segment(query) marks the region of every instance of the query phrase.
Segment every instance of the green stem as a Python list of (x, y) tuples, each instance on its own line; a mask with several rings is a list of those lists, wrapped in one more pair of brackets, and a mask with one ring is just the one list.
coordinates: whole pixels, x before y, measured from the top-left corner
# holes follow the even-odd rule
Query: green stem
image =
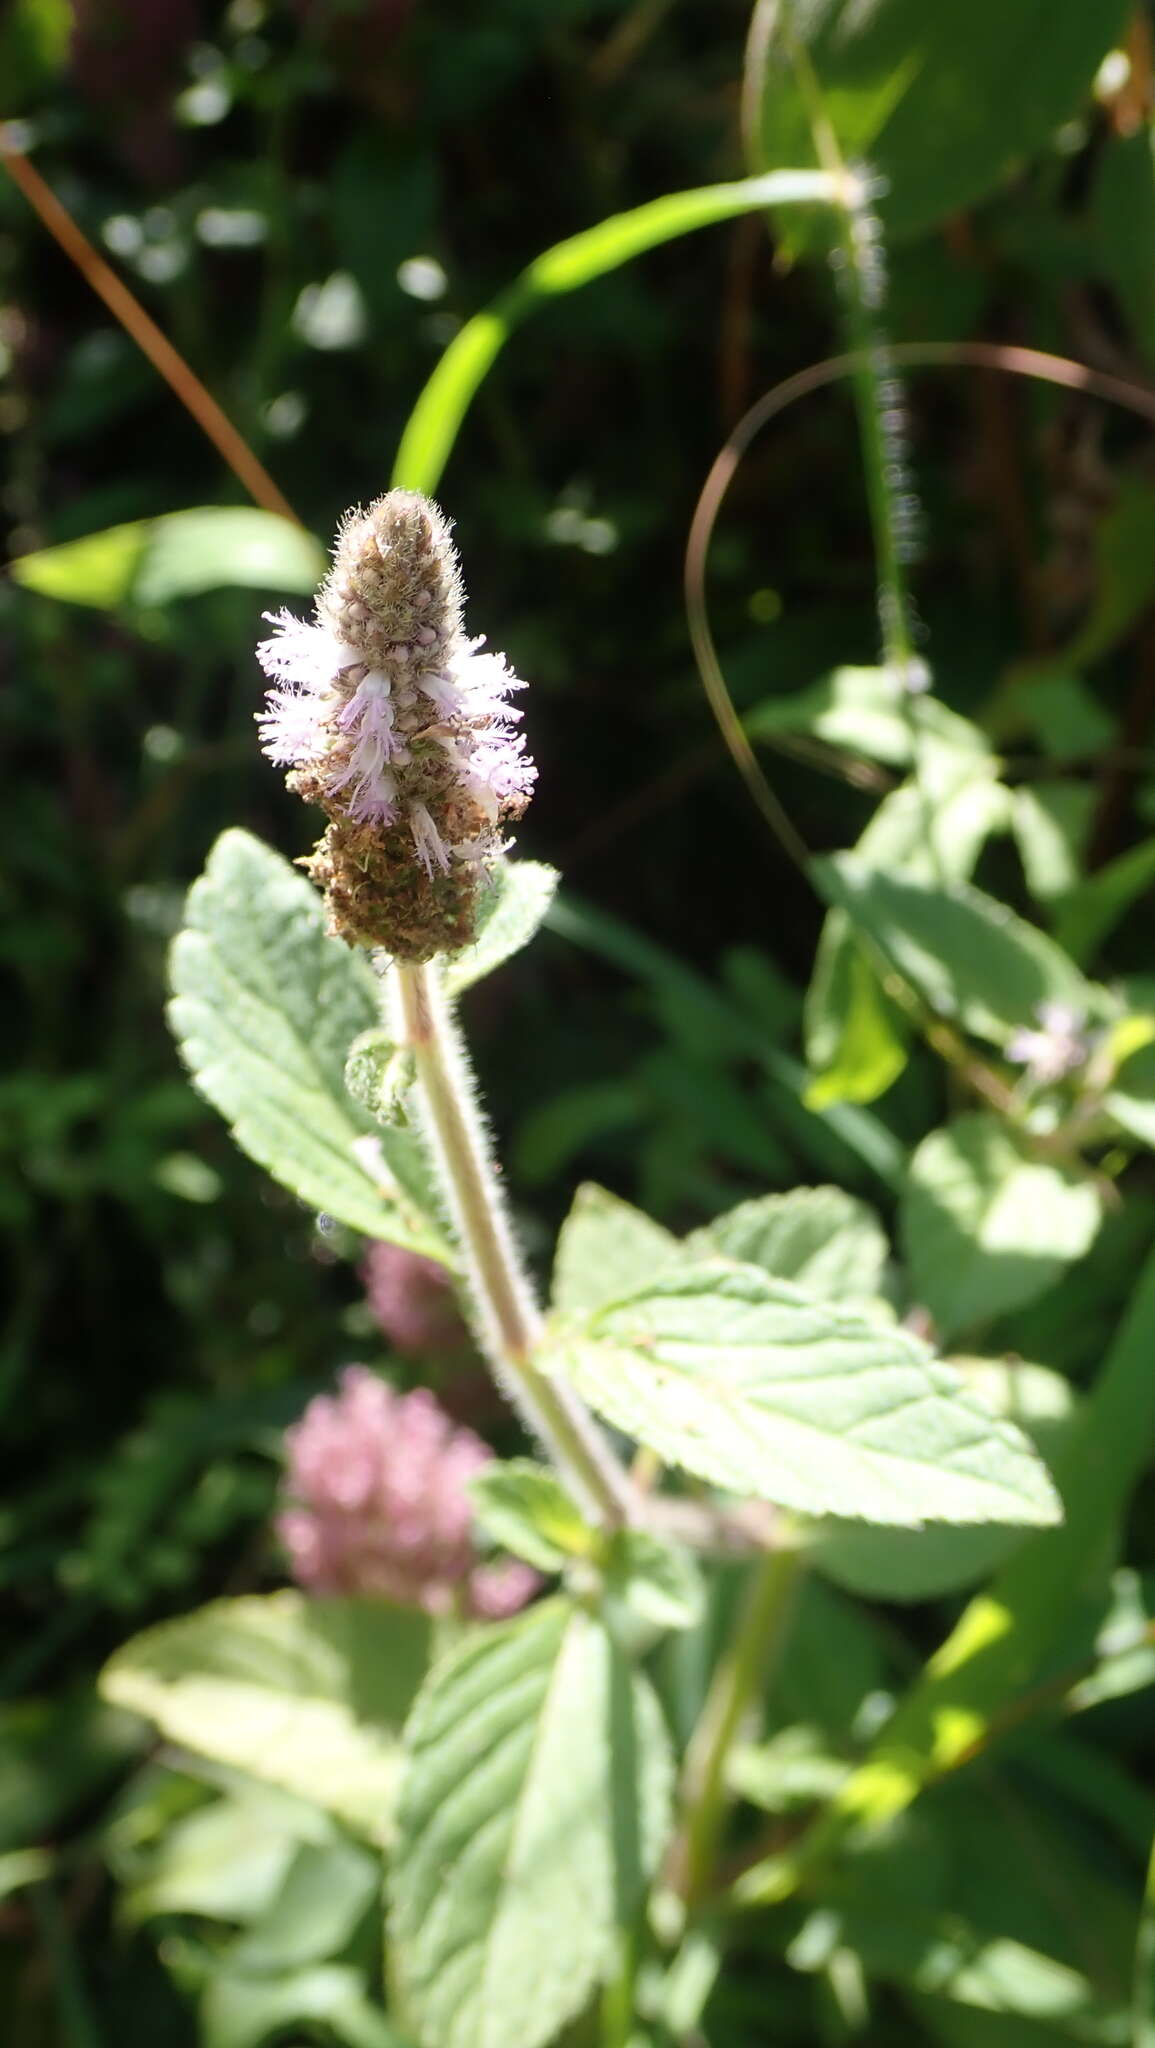
[(683, 1819), (681, 1839), (675, 1854), (674, 1886), (688, 1909), (705, 1895), (712, 1877), (728, 1804), (725, 1776), (729, 1755), (756, 1694), (763, 1686), (790, 1625), (794, 1593), (801, 1569), (801, 1553), (793, 1549), (769, 1551), (754, 1569), (734, 1636), (716, 1672), (701, 1715), (689, 1745), (683, 1775)]
[(542, 1338), (542, 1320), (508, 1223), (465, 1051), (451, 1018), (436, 967), (398, 964), (396, 974), (405, 1044), (412, 1048), (433, 1148), (441, 1169), (445, 1195), (464, 1257), (480, 1342), (500, 1384), (594, 1518), (611, 1529), (632, 1518), (630, 1482), (588, 1412), (570, 1389), (543, 1376), (532, 1362)]
[(66, 2048), (102, 2048), (102, 2037), (96, 2021), (82, 1973), (75, 1939), (62, 1912), (54, 1884), (50, 1880), (30, 1887), (28, 1895), (34, 1916), (38, 1923), (56, 2004), (62, 2042)]

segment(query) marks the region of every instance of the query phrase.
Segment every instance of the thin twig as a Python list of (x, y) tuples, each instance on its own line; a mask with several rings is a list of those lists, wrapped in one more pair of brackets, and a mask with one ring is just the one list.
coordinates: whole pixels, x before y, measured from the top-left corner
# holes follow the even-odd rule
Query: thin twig
[(10, 129), (0, 123), (0, 160), (50, 233), (177, 396), (257, 505), (300, 525), (301, 521), (227, 415), (117, 274), (101, 256), (25, 154), (12, 142)]

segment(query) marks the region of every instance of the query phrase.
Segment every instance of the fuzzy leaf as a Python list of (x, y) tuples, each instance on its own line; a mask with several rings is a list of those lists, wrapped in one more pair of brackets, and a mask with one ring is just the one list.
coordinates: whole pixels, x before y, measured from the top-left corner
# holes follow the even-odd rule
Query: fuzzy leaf
[(478, 933), (473, 943), (448, 959), (444, 979), (449, 993), (456, 995), (497, 968), (530, 941), (545, 918), (560, 878), (555, 870), (545, 864), (529, 860), (503, 861), (495, 870), (482, 905)]
[(797, 1289), (750, 1266), (705, 1265), (659, 1277), (643, 1293), (602, 1310), (580, 1331), (559, 1326), (539, 1363), (566, 1376), (603, 1417), (663, 1457), (713, 1483), (810, 1513), (836, 1513), (875, 1522), (915, 1526), (923, 1521), (1048, 1523), (1058, 1518), (1058, 1504), (1045, 1470), (1018, 1429), (994, 1418), (965, 1388), (958, 1375), (907, 1333), (810, 1299)]
[(399, 1837), (391, 1868), (391, 1935), (404, 2008), (424, 2042), (440, 2048), (535, 2048), (551, 2040), (613, 1966), (618, 1930), (632, 1919), (669, 1827), (672, 1769), (665, 1727), (649, 1684), (632, 1673), (600, 1622), (557, 1598), (516, 1621), (475, 1635), (435, 1669), (417, 1700), (405, 1734), (407, 1762), (398, 1812)]
[(696, 1259), (723, 1257), (759, 1267), (776, 1278), (792, 1281), (810, 1295), (830, 1301), (876, 1296), (888, 1254), (887, 1240), (878, 1221), (867, 1206), (836, 1187), (814, 1187), (751, 1199), (687, 1238), (684, 1250)]
[[(917, 1531), (882, 1527), (831, 1517), (816, 1525), (806, 1553), (811, 1565), (836, 1584), (867, 1598), (901, 1602), (929, 1600), (977, 1583), (1002, 1563), (1025, 1538), (1024, 1528), (991, 1523), (978, 1527), (929, 1526)], [(990, 1410), (1017, 1423), (1045, 1458), (1053, 1458), (1068, 1434), (1076, 1413), (1070, 1385), (1061, 1375), (1039, 1365), (988, 1360), (954, 1360), (968, 1385)]]
[(293, 1590), (270, 1594), (220, 1601), (134, 1636), (115, 1653), (100, 1678), (103, 1697), (156, 1723), (168, 1740), (293, 1792), (339, 1815), (356, 1830), (380, 1842), (389, 1838), (399, 1763), (399, 1730), (428, 1659), (428, 1618), (375, 1601), (308, 1599)]
[(678, 1240), (650, 1217), (594, 1183), (581, 1185), (559, 1236), (553, 1276), (553, 1306), (567, 1315), (583, 1314), (635, 1291), (658, 1272), (677, 1263), (683, 1254)]
[(388, 1239), (448, 1262), (450, 1253), (424, 1205), (424, 1164), (419, 1140), (407, 1132), (384, 1131), (351, 1100), (344, 1085), (345, 1062), (354, 1039), (379, 1021), (376, 982), (367, 960), (325, 933), (322, 900), (304, 877), (273, 851), (243, 831), (228, 830), (216, 841), (203, 875), (189, 892), (185, 925), (170, 954), (170, 1023), (197, 1088), (229, 1122), (239, 1147), (309, 1205), (372, 1237)]
[(963, 1117), (926, 1138), (914, 1153), (901, 1208), (901, 1226), (916, 1296), (930, 1309), (943, 1337), (1025, 1305), (1044, 1291), (1069, 1263), (1087, 1252), (1099, 1229), (1103, 1202), (1090, 1179), (1028, 1154), (998, 1117), (980, 1113)]

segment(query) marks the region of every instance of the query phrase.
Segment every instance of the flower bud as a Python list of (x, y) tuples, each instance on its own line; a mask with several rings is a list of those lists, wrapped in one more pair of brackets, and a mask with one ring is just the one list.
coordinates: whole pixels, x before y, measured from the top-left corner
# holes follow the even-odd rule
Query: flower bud
[(459, 1601), (474, 1616), (497, 1619), (518, 1611), (537, 1589), (538, 1575), (515, 1559), (480, 1566), (473, 1543), (468, 1482), (494, 1455), (472, 1431), (454, 1425), (431, 1393), (422, 1388), (401, 1396), (364, 1366), (350, 1366), (341, 1373), (338, 1393), (313, 1399), (298, 1423), (287, 1431), (286, 1504), (275, 1524), (297, 1582), (315, 1594), (373, 1596), (435, 1614), (448, 1611)]
[(463, 592), (448, 522), (435, 505), (415, 492), (391, 491), (368, 508), (349, 513), (338, 534), (332, 569), (319, 593), (312, 624), (284, 612), (269, 616), (276, 632), (257, 651), (271, 685), (259, 723), (264, 752), (289, 769), (288, 785), (326, 812), (331, 822), (308, 867), (327, 895), (331, 929), (346, 939), (415, 962), (467, 944), (474, 934), (481, 881), (505, 845), (501, 827), (524, 811), (536, 773), (512, 727), (521, 716), (506, 700), (521, 685), (500, 655), (480, 652), (483, 642), (465, 637), (462, 624)]

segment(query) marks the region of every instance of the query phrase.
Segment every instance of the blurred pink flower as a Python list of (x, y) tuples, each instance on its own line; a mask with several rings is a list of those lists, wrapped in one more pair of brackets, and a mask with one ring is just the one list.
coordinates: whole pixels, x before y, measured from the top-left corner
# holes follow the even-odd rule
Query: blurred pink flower
[(315, 1398), (285, 1437), (288, 1454), (284, 1507), (275, 1524), (297, 1582), (314, 1594), (367, 1594), (436, 1614), (451, 1610), (457, 1599), (474, 1616), (495, 1619), (517, 1612), (535, 1592), (539, 1575), (517, 1560), (479, 1565), (472, 1538), (468, 1480), (494, 1458), (491, 1449), (471, 1431), (455, 1425), (428, 1390), (398, 1394), (364, 1366), (350, 1366), (341, 1373), (338, 1393)]
[(384, 1334), (401, 1353), (418, 1354), (455, 1349), (468, 1340), (447, 1269), (437, 1262), (392, 1243), (377, 1241), (370, 1243), (360, 1269), (369, 1308)]

